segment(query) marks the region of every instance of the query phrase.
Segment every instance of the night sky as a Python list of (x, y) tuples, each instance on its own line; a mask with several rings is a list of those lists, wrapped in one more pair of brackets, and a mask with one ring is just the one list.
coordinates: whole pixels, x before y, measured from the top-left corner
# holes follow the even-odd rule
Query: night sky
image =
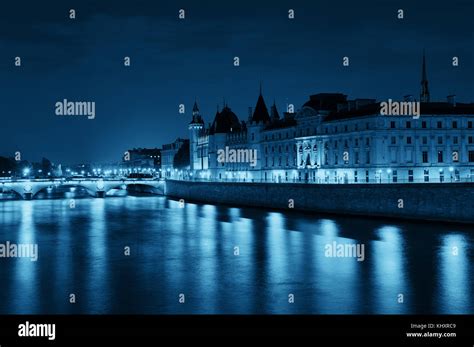
[[(300, 0), (178, 1), (23, 1), (3, 1), (0, 7), (0, 88), (1, 116), (0, 155), (12, 156), (15, 151), (21, 151), (23, 158), (32, 161), (44, 156), (55, 162), (71, 163), (121, 160), (122, 152), (133, 147), (160, 147), (178, 137), (186, 137), (193, 101), (197, 100), (206, 122), (212, 122), (218, 103), (221, 107), (224, 99), (240, 119), (247, 119), (249, 106), (255, 106), (261, 80), (267, 105), (275, 99), (281, 115), (286, 103), (292, 103), (298, 108), (313, 94), (324, 92), (342, 92), (352, 98), (400, 99), (408, 93), (419, 97), (422, 50), (426, 50), (428, 75), (432, 100), (444, 100), (448, 94), (456, 94), (459, 102), (473, 102), (474, 56), (473, 1), (412, 1), (377, 0), (371, 1), (304, 1)], [(56, 116), (54, 104), (65, 98), (71, 101), (95, 101), (97, 117), (92, 121), (83, 116)], [(178, 20), (179, 8), (186, 9), (186, 20)], [(398, 8), (405, 10), (405, 20), (396, 19)], [(342, 56), (350, 57), (350, 67), (342, 67)], [(187, 106), (185, 115), (177, 113), (180, 102)], [(22, 58), (22, 67), (13, 66), (16, 55)], [(124, 67), (124, 56), (131, 56), (131, 67)], [(459, 67), (452, 67), (452, 56), (459, 56)], [(233, 67), (233, 56), (240, 57), (240, 67)], [(76, 20), (69, 19), (70, 8), (76, 9)], [(289, 8), (295, 9), (295, 19), (288, 20)]]

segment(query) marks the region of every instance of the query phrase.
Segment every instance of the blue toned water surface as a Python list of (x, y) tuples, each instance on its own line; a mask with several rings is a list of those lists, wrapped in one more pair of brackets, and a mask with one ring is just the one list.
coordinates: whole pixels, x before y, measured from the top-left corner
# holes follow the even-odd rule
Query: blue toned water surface
[[(351, 314), (474, 313), (473, 227), (432, 223), (417, 223), (365, 218), (321, 216), (291, 212), (279, 212), (248, 208), (237, 208), (187, 203), (182, 209), (179, 202), (160, 197), (135, 197), (129, 196), (100, 199), (77, 199), (73, 209), (68, 199), (21, 201), (0, 201), (0, 243), (38, 243), (39, 258), (35, 263), (25, 258), (0, 258), (0, 314), (103, 313), (169, 314), (178, 313), (207, 314), (215, 313), (284, 314), (288, 313)], [(359, 261), (353, 257), (327, 257), (326, 244), (364, 244), (365, 260)], [(68, 303), (71, 292), (76, 295), (76, 304)], [(123, 254), (127, 245), (131, 252), (130, 257)], [(179, 303), (179, 294), (184, 294), (185, 302)], [(289, 303), (289, 294), (294, 294), (294, 303)]]

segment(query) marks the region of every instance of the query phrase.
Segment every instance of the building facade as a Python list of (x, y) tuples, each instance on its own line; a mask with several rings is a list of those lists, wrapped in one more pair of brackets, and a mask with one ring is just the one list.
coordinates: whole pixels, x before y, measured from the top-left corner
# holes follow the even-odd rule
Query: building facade
[(175, 157), (178, 152), (183, 145), (189, 145), (189, 140), (178, 138), (173, 142), (169, 144), (163, 144), (161, 151), (161, 177), (168, 178), (178, 178), (177, 168), (175, 168), (174, 163)]
[(412, 96), (407, 96), (399, 103), (418, 105), (419, 114), (384, 115), (381, 111), (381, 103), (373, 99), (362, 99), (348, 100), (346, 95), (338, 93), (322, 93), (314, 95), (295, 113), (285, 112), (281, 117), (274, 102), (269, 113), (260, 89), (255, 108), (250, 110), (248, 121), (241, 121), (227, 105), (217, 112), (212, 123), (206, 127), (196, 102), (193, 108), (193, 117), (189, 125), (190, 139), (190, 176), (197, 179), (256, 182), (363, 183), (406, 183), (474, 181), (474, 103), (457, 103), (454, 96), (449, 96), (445, 102), (432, 102), (429, 93), (425, 59), (423, 55), (423, 62), (420, 101), (416, 101)]

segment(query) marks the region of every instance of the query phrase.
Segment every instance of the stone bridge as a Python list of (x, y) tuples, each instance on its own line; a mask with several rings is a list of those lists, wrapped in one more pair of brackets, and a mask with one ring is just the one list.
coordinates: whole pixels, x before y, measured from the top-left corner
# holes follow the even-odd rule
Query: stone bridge
[(150, 187), (153, 192), (161, 195), (165, 195), (165, 185), (164, 180), (154, 179), (115, 179), (99, 178), (95, 179), (81, 178), (68, 179), (64, 178), (59, 178), (55, 179), (36, 179), (0, 180), (0, 192), (14, 191), (24, 199), (32, 199), (39, 192), (44, 189), (58, 187), (62, 186), (67, 187), (83, 187), (91, 196), (98, 197), (105, 197), (106, 193), (112, 189), (125, 189), (129, 186), (141, 186)]

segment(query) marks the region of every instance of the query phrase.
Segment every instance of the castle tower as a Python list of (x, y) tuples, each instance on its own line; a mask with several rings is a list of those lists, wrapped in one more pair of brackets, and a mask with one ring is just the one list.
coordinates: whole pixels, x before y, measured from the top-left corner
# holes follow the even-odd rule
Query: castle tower
[(198, 155), (199, 148), (198, 143), (199, 138), (204, 127), (204, 123), (202, 118), (196, 101), (195, 101), (192, 112), (192, 119), (188, 126), (190, 138), (190, 170), (199, 170), (203, 168), (199, 159), (201, 156)]
[(255, 108), (252, 116), (249, 120), (247, 127), (247, 131), (248, 145), (249, 149), (255, 150), (257, 154), (257, 161), (255, 166), (250, 169), (250, 174), (252, 179), (262, 179), (261, 164), (262, 166), (262, 157), (263, 153), (262, 148), (262, 133), (265, 127), (270, 124), (271, 120), (269, 113), (262, 94), (262, 85), (260, 84), (259, 94)]

